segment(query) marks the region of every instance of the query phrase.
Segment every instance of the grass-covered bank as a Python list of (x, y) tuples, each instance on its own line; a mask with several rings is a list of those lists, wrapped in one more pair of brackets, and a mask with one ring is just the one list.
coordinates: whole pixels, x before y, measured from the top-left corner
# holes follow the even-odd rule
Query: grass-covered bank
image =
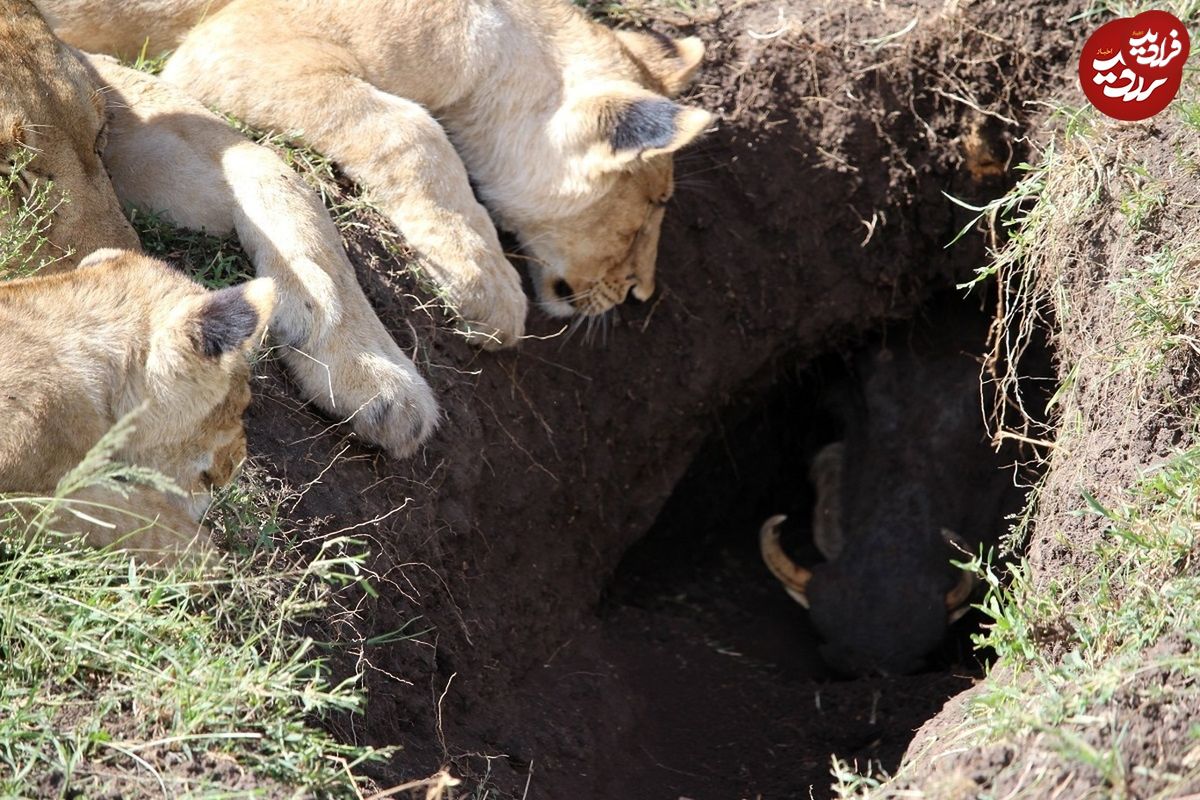
[[(0, 579), (0, 701), (0, 795), (15, 797), (143, 796), (192, 797), (271, 796), (355, 796), (353, 770), (375, 751), (338, 743), (314, 724), (326, 713), (362, 709), (354, 680), (332, 681), (319, 646), (300, 632), (300, 624), (327, 609), (334, 587), (358, 579), (359, 559), (343, 554), (347, 541), (330, 541), (316, 557), (294, 567), (281, 558), (162, 571), (149, 569), (117, 551), (101, 552), (61, 539), (42, 523), (24, 524), (11, 513), (0, 519), (4, 532)], [(5, 500), (0, 503), (27, 511), (27, 501)]]
[[(1013, 541), (1021, 558), (1003, 576), (984, 570), (991, 587), (983, 607), (993, 622), (979, 643), (995, 649), (998, 659), (989, 677), (921, 731), (898, 777), (885, 784), (838, 765), (835, 788), (844, 796), (909, 797), (1185, 797), (1200, 792), (1200, 544), (1200, 327), (1200, 252), (1195, 235), (1200, 220), (1200, 83), (1194, 54), (1178, 99), (1162, 115), (1142, 123), (1114, 123), (1087, 107), (1058, 107), (1049, 119), (1054, 133), (1011, 193), (985, 208), (980, 222), (1002, 242), (986, 272), (1003, 286), (1006, 315), (998, 331), (997, 354), (1011, 409), (1021, 407), (1020, 353), (1033, 325), (1050, 326), (1061, 382), (1052, 400), (1053, 428), (1023, 428), (1016, 433), (1048, 442), (1038, 449), (1049, 471)], [(1200, 2), (1161, 3), (1196, 30)], [(1142, 8), (1111, 7), (1078, 22), (1095, 28), (1108, 12), (1128, 17)]]

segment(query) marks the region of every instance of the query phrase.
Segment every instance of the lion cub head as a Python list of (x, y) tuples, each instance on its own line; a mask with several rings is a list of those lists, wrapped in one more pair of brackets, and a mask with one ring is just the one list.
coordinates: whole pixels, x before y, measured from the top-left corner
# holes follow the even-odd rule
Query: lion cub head
[(63, 265), (73, 265), (79, 257), (101, 247), (138, 247), (136, 235), (125, 219), (100, 156), (106, 137), (106, 101), (76, 56), (54, 36), (31, 2), (0, 2), (0, 52), (4, 53), (4, 69), (0, 82), (0, 183), (6, 187), (0, 205), (0, 227), (9, 227), (19, 215), (17, 210), (37, 191), (47, 191), (45, 206), (53, 209), (53, 223), (41, 231), (47, 242), (31, 236), (20, 255), (32, 262), (63, 258)]
[(166, 475), (191, 496), (188, 511), (196, 519), (207, 505), (209, 490), (230, 481), (246, 453), (242, 415), (250, 400), (248, 354), (260, 343), (275, 302), (274, 284), (266, 278), (218, 291), (208, 291), (159, 261), (127, 251), (101, 250), (84, 259), (77, 271), (0, 283), (0, 408), (7, 425), (0, 434), (0, 492), (48, 492), (117, 421), (132, 413), (133, 433), (116, 456), (120, 461), (147, 467)]
[(665, 208), (674, 191), (673, 154), (693, 140), (714, 122), (710, 112), (672, 100), (688, 85), (703, 56), (704, 46), (697, 37), (676, 40), (660, 35), (629, 31), (613, 31), (589, 21), (585, 36), (578, 26), (567, 26), (571, 40), (558, 45), (564, 65), (561, 105), (551, 113), (544, 135), (523, 140), (520, 174), (507, 176), (494, 191), (481, 180), (481, 194), (502, 225), (516, 231), (531, 260), (534, 287), (543, 310), (554, 316), (601, 315), (630, 296), (641, 302), (655, 292), (655, 263)]

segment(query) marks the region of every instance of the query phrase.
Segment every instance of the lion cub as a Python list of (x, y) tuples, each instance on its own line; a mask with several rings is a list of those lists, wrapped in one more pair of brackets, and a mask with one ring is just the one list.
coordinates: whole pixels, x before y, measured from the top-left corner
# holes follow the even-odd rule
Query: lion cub
[(544, 310), (554, 316), (601, 315), (630, 296), (643, 301), (655, 292), (655, 261), (665, 206), (673, 193), (672, 154), (701, 134), (714, 120), (708, 111), (671, 100), (687, 86), (704, 53), (700, 39), (609, 30), (563, 0), (37, 0), (58, 34), (76, 46), (134, 57), (146, 47), (155, 52), (175, 47), (162, 75), (199, 99), (260, 128), (290, 133), (329, 156), (360, 184), (424, 258), (431, 275), (483, 344), (513, 344), (523, 332), (527, 304), (517, 274), (505, 257), (485, 205), (498, 224), (515, 232), (531, 257), (534, 289)]
[[(122, 205), (158, 212), (178, 226), (219, 234), (235, 233), (260, 276), (273, 278), (279, 299), (269, 328), (279, 356), (306, 399), (397, 458), (411, 455), (437, 426), (439, 412), (431, 388), (376, 315), (359, 286), (337, 230), (317, 195), (269, 149), (253, 144), (181, 90), (147, 74), (123, 67), (107, 56), (82, 56), (55, 37), (31, 0), (0, 0), (0, 180), (23, 202), (36, 190), (56, 197), (48, 227), (40, 231), (37, 262), (56, 255), (55, 269), (69, 269), (84, 255), (102, 247), (136, 248), (139, 240), (122, 213)], [(6, 213), (0, 198), (0, 237), (9, 235), (21, 215)]]
[(153, 469), (173, 480), (186, 496), (169, 495), (135, 486), (127, 498), (92, 488), (72, 495), (54, 523), (55, 530), (83, 533), (92, 545), (119, 544), (148, 553), (153, 560), (172, 561), (190, 547), (207, 548), (207, 533), (197, 524), (210, 499), (209, 491), (230, 481), (246, 455), (242, 415), (250, 399), (248, 354), (260, 343), (275, 305), (275, 288), (271, 279), (258, 279), (230, 289), (209, 292), (159, 261), (128, 251), (110, 249), (94, 252), (74, 271), (0, 283), (0, 480), (0, 493), (48, 494), (118, 420), (133, 412), (133, 432), (117, 454), (117, 460)]

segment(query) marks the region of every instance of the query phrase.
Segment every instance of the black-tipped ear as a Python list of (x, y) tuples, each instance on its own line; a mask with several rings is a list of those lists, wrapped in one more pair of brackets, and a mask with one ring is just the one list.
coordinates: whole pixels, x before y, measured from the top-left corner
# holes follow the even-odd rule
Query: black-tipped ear
[(275, 296), (273, 283), (268, 279), (258, 279), (245, 284), (209, 293), (202, 301), (198, 312), (196, 342), (197, 350), (206, 357), (216, 358), (231, 352), (252, 349), (262, 337), (274, 306)]
[(610, 139), (613, 150), (619, 153), (625, 151), (639, 151), (666, 148), (675, 137), (680, 106), (664, 98), (658, 99), (636, 100), (625, 108), (617, 118)]
[(701, 134), (713, 122), (713, 115), (701, 109), (678, 104), (661, 96), (650, 94), (646, 96), (616, 99), (611, 103), (612, 115), (608, 128), (608, 142), (619, 161), (674, 152)]

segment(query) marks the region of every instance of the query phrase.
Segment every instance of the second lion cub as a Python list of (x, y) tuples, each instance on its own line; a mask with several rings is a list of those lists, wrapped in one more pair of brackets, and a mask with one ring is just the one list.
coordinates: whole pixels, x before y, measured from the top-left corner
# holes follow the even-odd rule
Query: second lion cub
[(656, 254), (665, 205), (673, 190), (672, 155), (713, 123), (710, 112), (670, 100), (688, 84), (705, 51), (701, 41), (608, 29), (563, 0), (37, 0), (57, 32), (75, 46), (125, 55), (176, 48), (162, 75), (208, 103), (257, 127), (291, 133), (337, 161), (369, 194), (419, 252), (448, 299), (483, 343), (512, 344), (523, 332), (526, 304), (517, 274), (507, 262), (488, 214), (476, 199), (471, 184), (499, 224), (516, 232), (532, 258), (534, 286), (542, 308), (554, 316), (600, 315), (631, 295), (644, 300), (654, 292)]

